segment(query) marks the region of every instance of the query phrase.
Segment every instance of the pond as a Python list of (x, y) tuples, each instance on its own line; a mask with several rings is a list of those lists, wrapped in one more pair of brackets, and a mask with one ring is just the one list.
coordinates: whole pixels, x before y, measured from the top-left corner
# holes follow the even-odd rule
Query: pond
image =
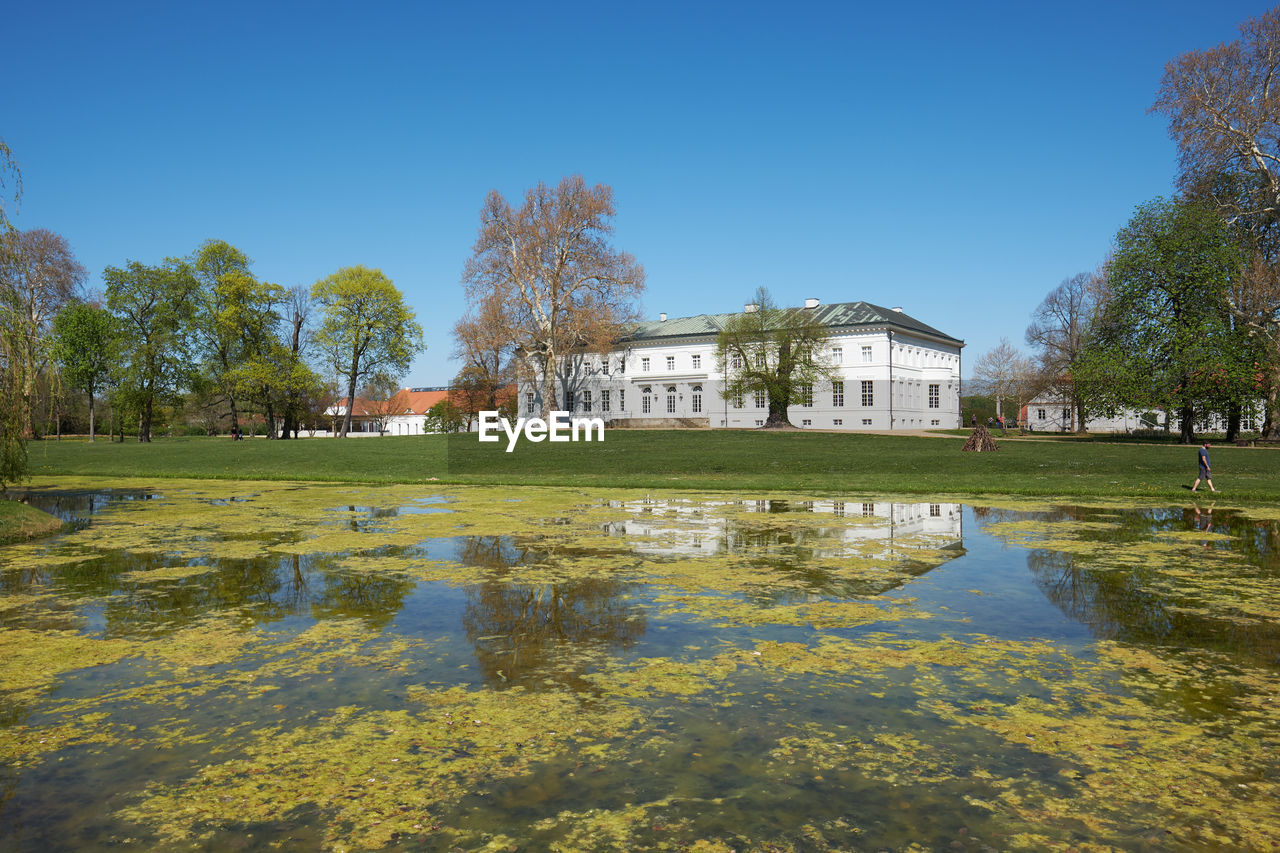
[(767, 850), (1046, 849), (1111, 845), (1125, 849), (1269, 849), (1280, 832), (1280, 511), (1257, 506), (1014, 503), (966, 505), (942, 499), (505, 488), (341, 487), (251, 482), (38, 482), (31, 499), (79, 522), (58, 539), (0, 550), (0, 848), (22, 851), (57, 849)]

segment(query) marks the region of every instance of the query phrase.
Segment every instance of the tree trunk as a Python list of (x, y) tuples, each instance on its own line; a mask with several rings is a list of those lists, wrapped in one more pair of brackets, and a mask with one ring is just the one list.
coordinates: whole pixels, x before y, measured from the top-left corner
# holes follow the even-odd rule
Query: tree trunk
[(1280, 402), (1277, 398), (1280, 390), (1280, 382), (1274, 377), (1266, 393), (1265, 415), (1261, 437), (1268, 440), (1280, 440)]
[(355, 396), (355, 373), (353, 372), (349, 379), (348, 391), (346, 405), (346, 409), (342, 423), (340, 437), (344, 438), (347, 437), (350, 427)]
[(144, 402), (140, 411), (140, 417), (138, 438), (139, 442), (149, 443), (151, 440), (151, 421), (153, 409), (153, 401), (149, 396)]
[(769, 398), (769, 413), (763, 428), (768, 428), (791, 427), (787, 412), (788, 408), (787, 401)]
[(1226, 442), (1232, 442), (1236, 441), (1239, 435), (1242, 417), (1242, 406), (1238, 403), (1231, 403), (1228, 409), (1228, 413), (1226, 435)]
[(94, 440), (95, 420), (95, 399), (93, 393), (89, 392), (89, 424), (90, 428), (89, 437), (89, 441), (91, 444)]
[(1078, 398), (1073, 401), (1073, 409), (1075, 413), (1076, 421), (1076, 432), (1081, 435), (1086, 434), (1087, 430), (1084, 409), (1084, 401)]
[(236, 404), (235, 397), (229, 397), (232, 434), (235, 435), (239, 433), (239, 419), (238, 408)]
[(1194, 423), (1194, 409), (1190, 404), (1184, 403), (1179, 410), (1179, 414), (1181, 422), (1180, 441), (1181, 444), (1191, 444), (1195, 442)]

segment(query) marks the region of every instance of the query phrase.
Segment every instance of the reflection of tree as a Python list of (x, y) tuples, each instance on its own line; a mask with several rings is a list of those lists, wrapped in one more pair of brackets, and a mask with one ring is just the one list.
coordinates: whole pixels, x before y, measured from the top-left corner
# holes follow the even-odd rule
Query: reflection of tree
[(343, 569), (335, 565), (339, 557), (326, 556), (317, 559), (315, 566), (324, 585), (316, 592), (311, 607), (312, 615), (319, 619), (336, 616), (347, 618), (356, 617), (363, 618), (373, 627), (383, 627), (402, 609), (405, 597), (416, 587), (413, 581), (399, 576), (374, 574), (364, 570)]
[[(1070, 618), (1087, 626), (1096, 637), (1140, 643), (1212, 649), (1270, 664), (1280, 655), (1280, 626), (1255, 619), (1232, 619), (1229, 604), (1212, 600), (1213, 587), (1221, 588), (1223, 578), (1209, 576), (1207, 593), (1195, 578), (1179, 580), (1154, 567), (1115, 568), (1108, 561), (1108, 550), (1100, 547), (1095, 557), (1042, 549), (1031, 549), (1026, 564), (1046, 598)], [(1205, 549), (1226, 549), (1243, 554), (1261, 575), (1275, 582), (1280, 574), (1276, 548), (1280, 542), (1274, 522), (1254, 522), (1227, 510), (1212, 514), (1189, 507), (1184, 509), (1136, 511), (1106, 514), (1107, 528), (1081, 531), (1082, 540), (1106, 544), (1145, 542), (1162, 532), (1198, 531), (1227, 533), (1231, 539), (1205, 539)], [(1033, 516), (1041, 521), (1099, 521), (1103, 511), (1084, 508), (1063, 508)], [(986, 524), (1007, 512), (1000, 511), (986, 515)], [(1026, 517), (1025, 513), (1000, 517), (999, 521)], [(1222, 571), (1205, 565), (1207, 574)]]
[[(547, 584), (510, 583), (503, 578), (513, 566), (555, 561), (555, 556), (531, 547), (537, 543), (518, 545), (505, 537), (469, 537), (462, 547), (461, 558), (465, 564), (489, 569), (481, 583), (468, 587), (463, 625), (485, 676), (491, 682), (521, 683), (531, 687), (542, 687), (547, 679), (576, 687), (583, 665), (570, 663), (574, 658), (584, 662), (594, 649), (625, 649), (636, 642), (647, 630), (643, 612), (623, 599), (634, 584), (608, 579), (586, 579)], [(578, 550), (560, 550), (556, 556), (581, 558), (590, 555)]]

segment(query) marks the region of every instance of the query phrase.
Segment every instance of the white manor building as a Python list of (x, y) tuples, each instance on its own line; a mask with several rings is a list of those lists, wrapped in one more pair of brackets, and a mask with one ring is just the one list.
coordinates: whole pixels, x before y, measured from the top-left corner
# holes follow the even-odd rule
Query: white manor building
[[(961, 341), (902, 312), (859, 301), (821, 305), (817, 299), (806, 299), (805, 309), (830, 330), (829, 353), (840, 380), (801, 390), (788, 413), (796, 427), (831, 430), (904, 430), (960, 427)], [(769, 412), (763, 392), (728, 400), (722, 395), (723, 374), (716, 360), (716, 337), (731, 313), (668, 319), (663, 313), (658, 321), (639, 323), (607, 356), (585, 355), (568, 382), (556, 381), (558, 400), (551, 408), (599, 417), (612, 426), (744, 428), (762, 427)], [(523, 383), (519, 396), (520, 416), (541, 414), (540, 388)]]

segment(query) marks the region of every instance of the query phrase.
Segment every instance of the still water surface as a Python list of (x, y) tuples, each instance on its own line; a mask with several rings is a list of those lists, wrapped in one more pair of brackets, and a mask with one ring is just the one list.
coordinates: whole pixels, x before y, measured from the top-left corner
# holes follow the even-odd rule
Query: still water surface
[(986, 507), (863, 496), (813, 497), (530, 489), (349, 488), (284, 484), (171, 482), (105, 490), (67, 484), (32, 490), (32, 500), (77, 522), (75, 530), (49, 542), (0, 549), (0, 841), (4, 850), (189, 849), (720, 850), (1046, 849), (1095, 844), (1131, 849), (1269, 849), (1280, 832), (1275, 805), (1280, 764), (1280, 513), (1207, 504), (1177, 506), (1007, 504)]

